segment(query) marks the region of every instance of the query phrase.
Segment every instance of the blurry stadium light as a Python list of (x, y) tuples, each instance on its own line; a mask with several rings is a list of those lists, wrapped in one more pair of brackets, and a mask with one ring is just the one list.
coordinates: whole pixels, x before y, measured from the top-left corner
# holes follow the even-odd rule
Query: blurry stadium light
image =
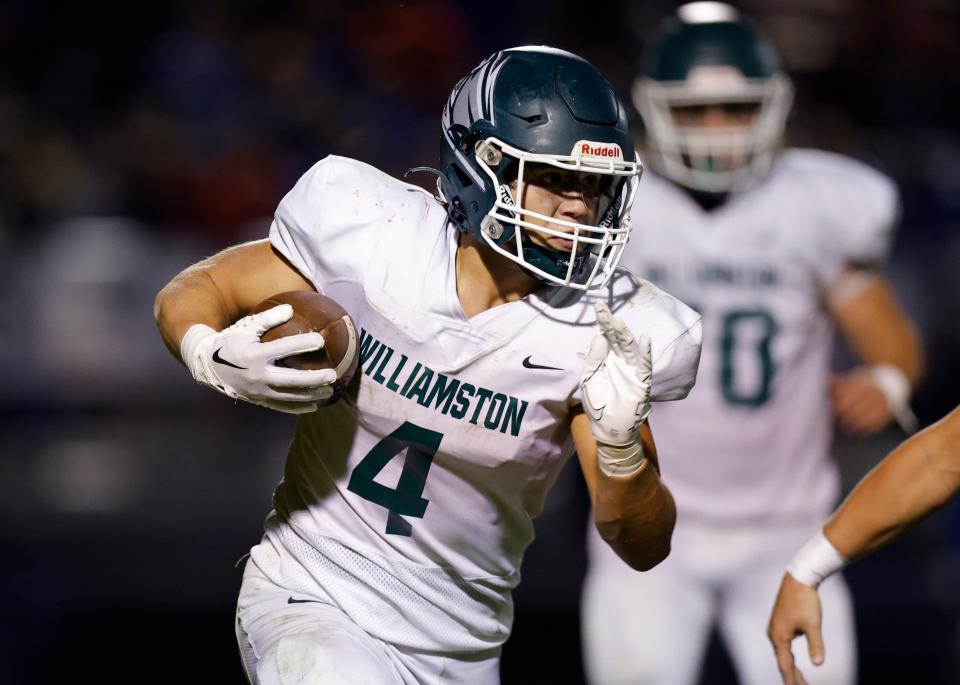
[(678, 14), (685, 23), (696, 24), (735, 20), (738, 15), (737, 11), (729, 5), (719, 2), (702, 1), (689, 3), (678, 8)]

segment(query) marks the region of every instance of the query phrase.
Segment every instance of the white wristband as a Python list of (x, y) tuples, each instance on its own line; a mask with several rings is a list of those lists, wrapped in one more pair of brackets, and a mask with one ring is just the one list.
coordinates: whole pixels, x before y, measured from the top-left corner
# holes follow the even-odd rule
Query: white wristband
[(911, 384), (905, 373), (896, 366), (889, 364), (878, 364), (868, 368), (867, 372), (876, 386), (884, 396), (895, 420), (906, 433), (911, 434), (917, 431), (918, 425), (917, 419), (909, 405), (909, 400), (911, 392)]
[(203, 361), (198, 359), (196, 354), (197, 348), (201, 341), (218, 332), (206, 325), (197, 323), (190, 327), (181, 339), (180, 346), (181, 358), (195, 380), (209, 384), (210, 381), (205, 377)]
[(842, 569), (848, 562), (830, 542), (825, 536), (821, 529), (806, 544), (797, 551), (788, 567), (788, 571), (797, 581), (814, 588), (818, 587), (821, 582), (834, 573)]
[(641, 441), (621, 446), (608, 445), (600, 442), (597, 443), (597, 455), (599, 468), (605, 475), (610, 476), (622, 477), (631, 475), (639, 471), (646, 461)]

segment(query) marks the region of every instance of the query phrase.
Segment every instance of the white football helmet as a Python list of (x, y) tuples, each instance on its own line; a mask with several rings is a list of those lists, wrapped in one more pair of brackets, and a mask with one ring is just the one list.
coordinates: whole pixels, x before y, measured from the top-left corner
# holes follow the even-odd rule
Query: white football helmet
[[(675, 15), (665, 20), (647, 52), (643, 73), (635, 80), (632, 92), (633, 102), (646, 125), (647, 160), (657, 171), (674, 181), (695, 191), (723, 194), (739, 189), (768, 172), (780, 144), (793, 97), (792, 83), (779, 65), (776, 53), (769, 42), (731, 6), (717, 2), (695, 2), (681, 6)], [(756, 113), (741, 125), (717, 126), (689, 125), (677, 120), (678, 109), (712, 106), (752, 106)]]

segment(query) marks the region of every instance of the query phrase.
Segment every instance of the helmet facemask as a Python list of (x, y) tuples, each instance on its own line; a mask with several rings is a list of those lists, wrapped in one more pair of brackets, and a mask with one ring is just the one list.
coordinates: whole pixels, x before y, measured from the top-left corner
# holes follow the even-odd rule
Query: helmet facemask
[[(496, 253), (514, 262), (542, 283), (584, 290), (605, 287), (614, 273), (629, 235), (628, 217), (642, 167), (634, 152), (625, 109), (608, 81), (587, 61), (569, 52), (546, 46), (521, 46), (492, 54), (455, 86), (443, 110), (439, 186), (441, 200), (446, 203), (450, 222)], [(565, 195), (573, 191), (582, 192), (590, 210), (583, 214), (567, 206), (550, 208), (543, 190)], [(562, 173), (552, 180), (547, 177), (554, 170)]]
[[(477, 141), (474, 152), (477, 165), (497, 189), (495, 202), (481, 222), (481, 238), (497, 253), (521, 265), (542, 282), (584, 290), (606, 286), (616, 267), (630, 235), (629, 214), (642, 166), (638, 161), (626, 162), (618, 145), (579, 140), (569, 155), (536, 154), (517, 149), (493, 136)], [(564, 171), (599, 175), (601, 180), (595, 226), (545, 215), (523, 206), (524, 187), (532, 182), (530, 178), (531, 165), (550, 166)], [(573, 241), (569, 250), (554, 250), (535, 241), (533, 234)]]
[[(687, 80), (674, 82), (657, 81), (647, 77), (638, 78), (634, 85), (633, 100), (645, 123), (651, 162), (668, 178), (693, 190), (710, 193), (728, 193), (742, 188), (768, 171), (781, 143), (786, 120), (792, 101), (792, 87), (787, 77), (780, 72), (765, 78), (745, 78), (738, 70), (728, 67), (702, 67), (692, 70)], [(715, 127), (681, 125), (675, 120), (674, 109), (689, 107), (703, 107), (713, 105), (754, 105), (757, 111), (751, 122), (741, 126)]]

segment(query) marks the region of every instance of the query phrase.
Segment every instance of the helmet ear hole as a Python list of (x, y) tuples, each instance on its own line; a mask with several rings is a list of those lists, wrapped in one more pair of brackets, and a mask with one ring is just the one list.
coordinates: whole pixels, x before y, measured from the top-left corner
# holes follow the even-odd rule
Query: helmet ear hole
[(473, 182), (459, 164), (454, 163), (450, 165), (454, 172), (462, 189), (473, 185)]

